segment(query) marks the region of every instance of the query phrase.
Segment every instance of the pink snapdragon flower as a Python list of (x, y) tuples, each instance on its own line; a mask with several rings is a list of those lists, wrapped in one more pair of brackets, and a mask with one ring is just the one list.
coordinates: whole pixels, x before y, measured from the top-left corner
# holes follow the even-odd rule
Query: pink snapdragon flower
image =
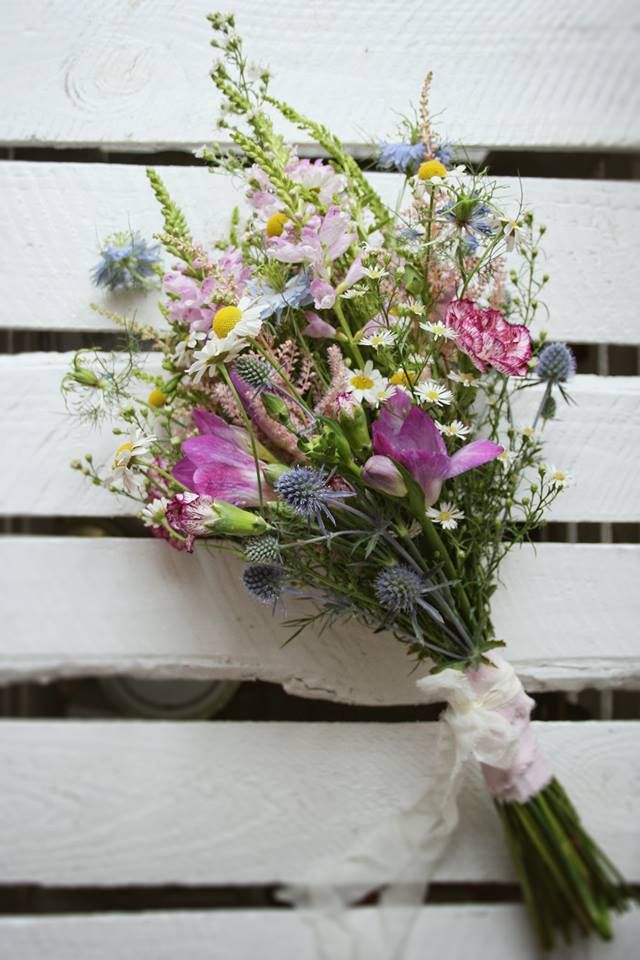
[(237, 301), (242, 297), (251, 274), (250, 270), (244, 263), (241, 251), (229, 248), (217, 260), (202, 264), (202, 269), (211, 271), (202, 281), (186, 276), (183, 271), (185, 267), (181, 266), (166, 273), (163, 278), (163, 291), (172, 295), (167, 304), (169, 320), (182, 323), (193, 331), (203, 332), (209, 330), (217, 310), (231, 300)]
[[(184, 441), (182, 447), (185, 457), (176, 464), (173, 470), (174, 477), (190, 490), (200, 495), (221, 500), (234, 505), (244, 507), (259, 506), (260, 498), (256, 466), (251, 450), (250, 438), (245, 430), (227, 423), (219, 417), (202, 409), (195, 409), (192, 415), (201, 433)], [(262, 500), (275, 500), (275, 494), (264, 478), (264, 462), (258, 461), (262, 479)]]
[(454, 300), (447, 305), (444, 315), (444, 323), (453, 331), (457, 348), (467, 354), (480, 371), (486, 372), (490, 365), (507, 376), (525, 376), (528, 371), (528, 362), (532, 355), (531, 337), (528, 328), (523, 325), (509, 323), (499, 311), (489, 308), (483, 309), (475, 302), (468, 300)]
[(451, 456), (433, 420), (422, 409), (413, 405), (409, 396), (404, 390), (398, 389), (385, 403), (381, 412), (372, 427), (373, 450), (376, 455), (389, 458), (404, 467), (420, 485), (424, 491), (426, 505), (430, 506), (437, 501), (444, 481), (495, 459), (504, 448), (490, 440), (477, 440), (463, 446)]

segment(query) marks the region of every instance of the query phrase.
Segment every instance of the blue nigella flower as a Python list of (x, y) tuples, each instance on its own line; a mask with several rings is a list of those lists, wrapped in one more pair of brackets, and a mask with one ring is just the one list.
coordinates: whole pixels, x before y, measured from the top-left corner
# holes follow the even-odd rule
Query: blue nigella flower
[(92, 279), (95, 285), (105, 287), (112, 291), (147, 288), (155, 275), (154, 268), (160, 261), (161, 247), (156, 244), (150, 245), (139, 232), (119, 232), (108, 237), (100, 251), (101, 259), (92, 271)]
[(486, 204), (480, 201), (473, 194), (448, 203), (438, 212), (444, 219), (453, 223), (460, 231), (463, 236), (470, 253), (474, 253), (478, 247), (479, 243), (493, 234), (496, 229), (495, 219), (491, 208)]
[(453, 147), (447, 144), (441, 144), (434, 150), (435, 157), (448, 168), (452, 166), (453, 163), (454, 153)]
[(382, 143), (380, 147), (380, 154), (376, 165), (381, 169), (386, 170), (394, 169), (404, 173), (413, 173), (419, 164), (424, 158), (425, 152), (423, 144), (419, 143), (408, 144), (404, 143)]
[(277, 291), (270, 286), (259, 281), (253, 281), (248, 284), (247, 291), (248, 295), (257, 298), (256, 305), (260, 311), (259, 316), (263, 322), (275, 315), (278, 324), (283, 311), (288, 308), (300, 309), (313, 303), (313, 297), (310, 291), (310, 275), (304, 270), (299, 272), (289, 279), (282, 291)]

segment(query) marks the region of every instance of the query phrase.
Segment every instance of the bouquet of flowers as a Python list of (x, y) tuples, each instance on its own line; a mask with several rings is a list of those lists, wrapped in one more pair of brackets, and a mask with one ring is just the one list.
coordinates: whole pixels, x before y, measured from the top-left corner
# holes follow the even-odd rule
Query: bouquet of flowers
[[(425, 699), (449, 702), (443, 717), (463, 756), (479, 758), (542, 944), (552, 946), (558, 931), (611, 936), (610, 911), (624, 909), (630, 894), (621, 877), (585, 831), (569, 799), (537, 749), (529, 719), (533, 703), (498, 650), (504, 646), (492, 627), (490, 604), (504, 556), (542, 524), (546, 509), (569, 481), (566, 475), (543, 461), (542, 429), (552, 421), (576, 367), (570, 348), (530, 333), (547, 277), (538, 273), (540, 239), (545, 232), (528, 210), (504, 214), (498, 185), (481, 172), (453, 165), (452, 151), (431, 128), (428, 76), (414, 118), (404, 121), (400, 140), (380, 147), (378, 166), (404, 172), (403, 190), (394, 209), (378, 196), (361, 167), (330, 132), (271, 95), (268, 71), (249, 66), (231, 16), (213, 15), (214, 45), (222, 53), (211, 75), (224, 101), (219, 125), (226, 143), (200, 151), (213, 170), (243, 181), (248, 210), (234, 212), (228, 235), (210, 251), (199, 245), (156, 171), (147, 172), (165, 221), (157, 238), (173, 262), (163, 274), (156, 249), (137, 234), (114, 236), (105, 246), (94, 279), (112, 288), (150, 285), (160, 275), (164, 294), (160, 330), (112, 315), (129, 332), (129, 353), (79, 352), (62, 384), (71, 408), (96, 420), (107, 413), (119, 422), (112, 432), (126, 435), (105, 471), (89, 457), (74, 465), (95, 482), (140, 504), (140, 516), (151, 532), (177, 550), (194, 551), (204, 540), (231, 549), (245, 561), (242, 579), (252, 597), (285, 612), (288, 596), (307, 599), (307, 613), (290, 623), (293, 636), (312, 624), (323, 629), (350, 617), (394, 636), (414, 659), (429, 664), (432, 673), (420, 682)], [(318, 144), (326, 159), (302, 159), (273, 126), (276, 113)], [(537, 387), (538, 413), (524, 430), (517, 422), (518, 396)], [(162, 355), (154, 370), (143, 364), (143, 343)]]

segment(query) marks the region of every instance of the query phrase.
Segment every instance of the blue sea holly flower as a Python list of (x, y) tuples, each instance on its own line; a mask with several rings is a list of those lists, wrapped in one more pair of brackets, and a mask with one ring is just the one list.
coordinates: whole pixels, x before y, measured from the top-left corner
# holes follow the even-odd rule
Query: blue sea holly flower
[(535, 369), (535, 374), (539, 379), (554, 383), (566, 382), (576, 374), (576, 360), (572, 351), (564, 342), (548, 343), (540, 352)]
[(324, 531), (324, 517), (335, 523), (330, 507), (346, 497), (353, 496), (351, 491), (334, 491), (328, 485), (328, 479), (324, 471), (309, 467), (299, 466), (280, 475), (274, 486), (280, 500), (288, 505), (294, 512), (310, 521), (315, 520), (319, 527)]
[(380, 148), (380, 154), (376, 165), (381, 169), (386, 170), (397, 170), (403, 173), (413, 173), (425, 155), (425, 150), (422, 143), (381, 143)]
[(160, 263), (161, 247), (156, 244), (149, 244), (139, 232), (118, 232), (107, 238), (100, 251), (100, 260), (92, 272), (92, 280), (97, 287), (105, 287), (112, 291), (139, 289), (147, 288), (155, 275), (154, 267)]

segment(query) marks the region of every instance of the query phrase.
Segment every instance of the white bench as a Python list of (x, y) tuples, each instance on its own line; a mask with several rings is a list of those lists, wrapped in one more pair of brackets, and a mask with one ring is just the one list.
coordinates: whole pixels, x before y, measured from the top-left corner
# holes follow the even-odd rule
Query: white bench
[[(359, 830), (417, 795), (433, 738), (432, 724), (52, 721), (12, 719), (0, 723), (0, 884), (82, 888), (141, 886), (264, 886), (302, 879), (307, 860), (344, 847)], [(273, 65), (276, 92), (331, 127), (364, 156), (367, 138), (392, 132), (396, 111), (417, 95), (425, 68), (434, 69), (433, 104), (445, 134), (474, 148), (640, 151), (639, 67), (630, 24), (636, 14), (632, 0), (590, 7), (573, 0), (540, 11), (535, 1), (396, 5), (377, 0), (269, 4), (232, 2), (251, 57)], [(283, 649), (280, 623), (244, 597), (232, 564), (203, 550), (188, 558), (147, 539), (36, 536), (0, 536), (2, 583), (0, 682), (125, 673), (147, 678), (258, 678), (277, 682), (296, 694), (358, 704), (411, 704), (416, 697), (408, 659), (389, 639), (350, 628), (319, 638), (309, 633)], [(581, 374), (571, 388), (579, 406), (564, 409), (549, 430), (550, 457), (578, 480), (557, 502), (550, 519), (569, 523), (567, 541), (524, 548), (510, 559), (493, 609), (499, 635), (507, 639), (512, 660), (531, 691), (639, 689), (640, 547), (625, 543), (575, 543), (577, 522), (611, 524), (640, 522), (640, 378)], [(6, 0), (0, 50), (10, 80), (0, 127), (0, 144), (145, 151), (194, 147), (211, 138), (215, 113), (206, 16), (212, 0), (65, 4)], [(0, 163), (0, 217), (6, 237), (0, 271), (0, 327), (10, 330), (101, 331), (113, 328), (87, 308), (90, 301), (112, 303), (92, 290), (87, 273), (95, 260), (96, 237), (130, 224), (150, 235), (161, 223), (141, 165), (19, 160)], [(639, 183), (542, 179), (523, 181), (524, 196), (547, 226), (551, 338), (600, 345), (604, 373), (607, 344), (640, 345), (637, 282)], [(147, 960), (315, 957), (312, 933), (291, 910), (219, 910), (0, 917), (0, 957), (8, 960), (133, 958)], [(67, 468), (70, 460), (90, 450), (104, 460), (114, 445), (108, 429), (95, 435), (65, 417), (58, 386), (71, 354), (38, 353), (0, 355), (0, 513), (5, 517), (109, 517), (122, 507)], [(539, 723), (540, 739), (589, 827), (632, 882), (640, 883), (640, 835), (637, 824), (640, 722)], [(538, 955), (519, 904), (434, 904), (423, 908), (407, 956), (526, 958)], [(513, 874), (496, 818), (476, 771), (470, 769), (463, 796), (461, 825), (435, 879), (443, 883), (512, 883)], [(162, 174), (200, 239), (211, 240), (223, 226), (237, 197), (231, 183), (197, 168), (163, 167)], [(634, 911), (617, 922), (615, 944), (579, 946), (557, 956), (628, 960), (636, 954), (640, 917)], [(154, 297), (129, 299), (139, 318), (157, 321)], [(376, 925), (375, 909), (353, 910), (354, 927)], [(377, 188), (393, 197), (398, 177), (374, 173)]]

